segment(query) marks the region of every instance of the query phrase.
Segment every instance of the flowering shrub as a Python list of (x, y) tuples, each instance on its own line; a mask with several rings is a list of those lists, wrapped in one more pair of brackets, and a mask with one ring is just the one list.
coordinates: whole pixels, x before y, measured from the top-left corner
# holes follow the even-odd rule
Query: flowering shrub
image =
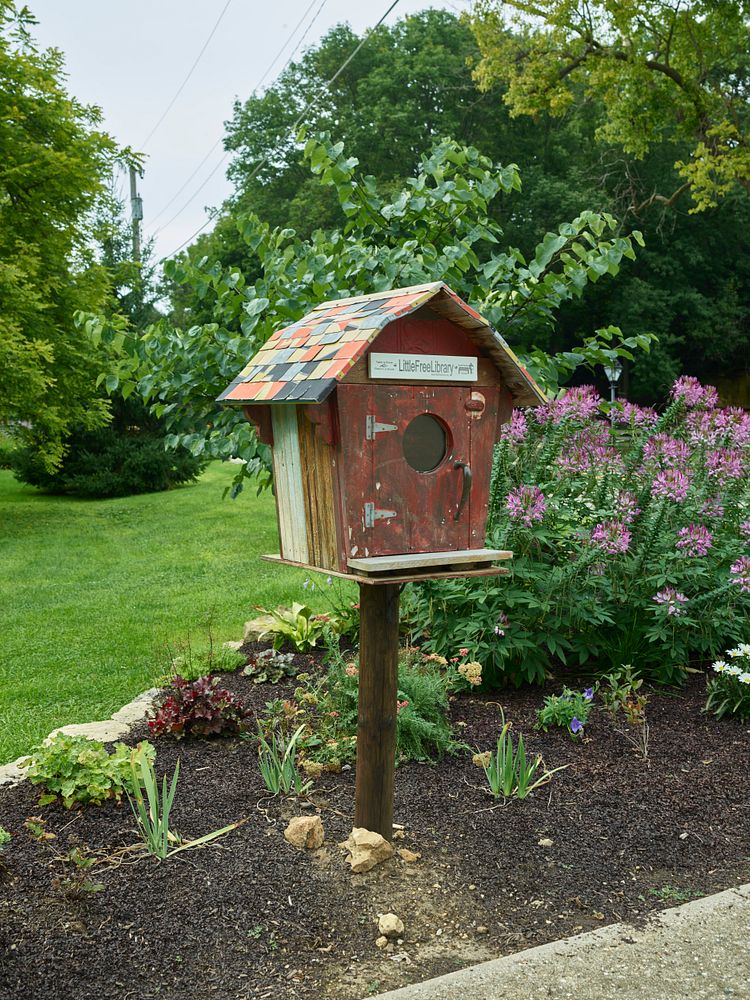
[(552, 695), (545, 698), (543, 706), (537, 713), (537, 728), (545, 731), (552, 725), (567, 728), (574, 737), (582, 733), (590, 714), (594, 695), (593, 688), (586, 688), (583, 693), (573, 691), (566, 686), (561, 695)]
[(705, 710), (720, 718), (728, 714), (734, 715), (741, 719), (750, 718), (750, 643), (740, 643), (736, 648), (728, 650), (726, 654), (730, 662), (720, 659), (713, 663), (712, 668), (715, 676), (709, 676), (707, 680), (708, 697)]
[(185, 736), (224, 736), (237, 735), (247, 726), (251, 713), (230, 691), (218, 687), (218, 678), (205, 676), (191, 683), (180, 676), (176, 676), (153, 717), (148, 723), (151, 733), (156, 736), (170, 734), (179, 739)]
[(596, 663), (604, 675), (625, 662), (660, 683), (681, 682), (689, 663), (716, 657), (728, 642), (740, 641), (750, 607), (750, 415), (737, 408), (718, 408), (716, 390), (685, 376), (675, 383), (663, 414), (628, 403), (616, 404), (612, 422), (606, 418), (609, 407), (590, 386), (577, 387), (538, 409), (514, 414), (496, 445), (488, 527), (488, 544), (514, 552), (510, 579), (434, 581), (413, 587), (403, 603), (415, 638), (428, 651), (450, 657), (458, 644), (482, 665), (483, 684), (542, 682), (555, 659), (574, 664)]

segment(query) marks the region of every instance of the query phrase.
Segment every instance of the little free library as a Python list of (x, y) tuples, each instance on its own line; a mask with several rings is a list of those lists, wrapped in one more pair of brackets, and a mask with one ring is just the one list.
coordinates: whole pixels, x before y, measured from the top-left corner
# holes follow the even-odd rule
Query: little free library
[(501, 336), (443, 282), (324, 302), (296, 323), (274, 333), (219, 398), (240, 407), (272, 451), (281, 554), (266, 558), (354, 580), (360, 585), (360, 672), (355, 823), (391, 838), (397, 678), (399, 591), (405, 582), (444, 577), (500, 574), (496, 562), (511, 558), (511, 553), (484, 547), (494, 442), (514, 407), (535, 406), (546, 398)]

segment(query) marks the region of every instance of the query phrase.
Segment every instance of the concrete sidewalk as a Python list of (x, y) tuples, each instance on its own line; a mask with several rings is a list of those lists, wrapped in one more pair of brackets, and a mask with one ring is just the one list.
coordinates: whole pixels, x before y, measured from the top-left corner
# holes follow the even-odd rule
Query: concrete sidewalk
[(611, 1000), (750, 1000), (750, 884), (663, 911), (653, 916), (641, 930), (621, 923), (481, 964), (416, 985), (379, 995), (375, 1000)]

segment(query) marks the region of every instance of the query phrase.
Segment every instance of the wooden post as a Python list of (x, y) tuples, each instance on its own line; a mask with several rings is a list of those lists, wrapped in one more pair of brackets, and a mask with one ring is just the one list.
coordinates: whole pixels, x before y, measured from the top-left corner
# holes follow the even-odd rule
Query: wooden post
[(389, 842), (392, 838), (397, 699), (397, 687), (399, 639), (399, 584), (360, 585), (360, 655), (355, 808), (355, 825), (380, 833)]

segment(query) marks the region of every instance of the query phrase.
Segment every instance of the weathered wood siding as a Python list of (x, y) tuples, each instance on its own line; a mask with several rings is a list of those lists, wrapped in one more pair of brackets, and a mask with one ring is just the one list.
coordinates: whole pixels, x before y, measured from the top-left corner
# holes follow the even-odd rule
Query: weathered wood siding
[(304, 405), (298, 409), (298, 434), (301, 462), (306, 531), (308, 544), (309, 562), (313, 565), (329, 569), (338, 569), (335, 505), (333, 478), (333, 449), (322, 440), (322, 435), (307, 418)]
[(272, 418), (274, 445), (273, 454), (275, 485), (280, 537), (281, 553), (284, 557), (298, 562), (309, 563), (305, 505), (298, 425), (297, 407), (292, 405), (280, 405), (272, 408)]

